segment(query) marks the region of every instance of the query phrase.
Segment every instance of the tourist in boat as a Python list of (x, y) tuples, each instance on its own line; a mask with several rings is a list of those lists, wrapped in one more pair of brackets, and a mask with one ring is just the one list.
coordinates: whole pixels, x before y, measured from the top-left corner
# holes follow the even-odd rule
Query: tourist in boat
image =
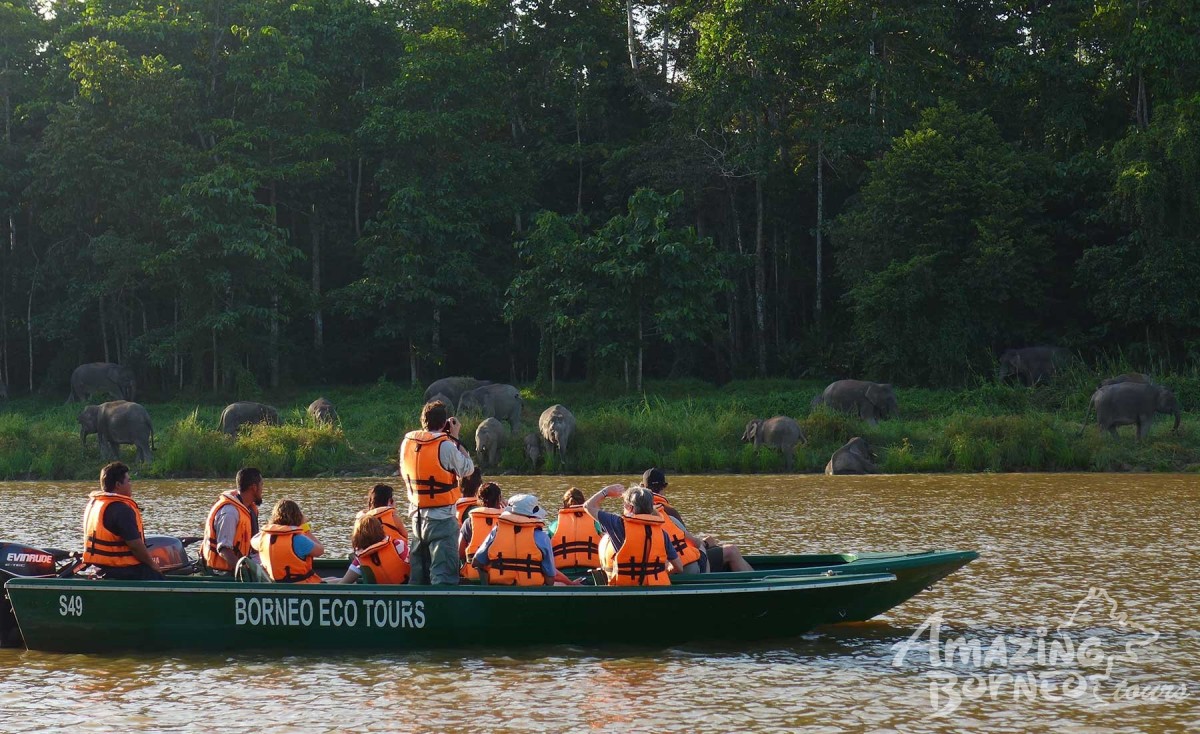
[(407, 433), (400, 445), (399, 456), (400, 474), (405, 484), (409, 500), (411, 525), (410, 542), (411, 584), (458, 584), (460, 568), (457, 546), (459, 528), (453, 507), (461, 495), (460, 480), (470, 475), (476, 468), (458, 438), (462, 426), (439, 399), (425, 405), (421, 417), (422, 429)]
[(390, 537), (385, 531), (385, 524), (377, 517), (360, 513), (351, 534), (351, 544), (354, 551), (354, 562), (341, 583), (355, 583), (364, 575), (371, 583), (384, 584), (406, 584), (411, 573), (407, 547), (403, 539)]
[(158, 571), (145, 543), (142, 514), (140, 508), (132, 498), (132, 482), (127, 465), (117, 461), (105, 465), (100, 472), (100, 490), (91, 493), (84, 512), (84, 544), (83, 563), (93, 565), (100, 569), (104, 578), (120, 580), (164, 580), (163, 575)]
[(471, 474), (463, 479), (461, 486), (462, 496), (455, 504), (455, 515), (460, 528), (464, 522), (466, 514), (473, 508), (479, 506), (478, 491), (482, 485), (482, 476), (481, 469), (477, 466)]
[(209, 512), (206, 522), (201, 553), (206, 565), (216, 575), (231, 576), (240, 558), (247, 556), (256, 557), (256, 553), (251, 547), (251, 538), (259, 532), (259, 508), (263, 501), (263, 478), (260, 470), (253, 467), (244, 467), (238, 471), (235, 480), (238, 488), (221, 494)]
[[(520, 494), (512, 497), (507, 508), (497, 518), (496, 525), (474, 554), (472, 562), (481, 575), (481, 581), (487, 584), (529, 586), (553, 585), (558, 584), (570, 585), (575, 583), (556, 569), (549, 536), (544, 529), (545, 511), (540, 506), (535, 495)], [(470, 515), (475, 516), (480, 510), (476, 509)]]
[[(584, 509), (605, 531), (608, 551), (601, 550), (601, 564), (605, 571), (610, 585), (669, 585), (668, 574), (682, 571), (679, 557), (664, 528), (665, 520), (655, 512), (652, 490), (636, 485), (626, 490), (621, 484), (612, 484), (600, 490), (585, 502)], [(619, 515), (598, 509), (605, 498), (621, 497), (623, 501), (623, 513)]]
[(582, 489), (571, 487), (564, 495), (561, 508), (557, 516), (548, 527), (547, 531), (551, 538), (556, 567), (561, 568), (596, 568), (599, 564), (599, 544), (602, 533), (584, 507), (585, 497)]
[(665, 494), (668, 484), (664, 471), (658, 468), (652, 468), (643, 473), (643, 485), (653, 491), (655, 508), (666, 520), (668, 535), (684, 563), (684, 573), (732, 571), (753, 571), (752, 566), (745, 560), (737, 546), (732, 543), (720, 543), (710, 536), (699, 538), (688, 531), (679, 512), (667, 501)]
[(252, 539), (252, 547), (258, 552), (262, 566), (273, 581), (287, 583), (321, 583), (322, 579), (313, 568), (313, 560), (324, 553), (324, 546), (311, 535), (303, 514), (298, 504), (291, 499), (281, 499), (274, 505), (269, 523)]
[(394, 490), (392, 486), (384, 484), (375, 484), (368, 493), (366, 510), (360, 512), (359, 516), (367, 516), (374, 517), (380, 520), (386, 534), (390, 538), (408, 541), (408, 533), (399, 510), (395, 507)]
[(458, 547), (462, 569), (461, 574), (463, 579), (479, 579), (479, 572), (471, 563), (473, 556), (494, 528), (497, 520), (503, 509), (502, 491), (500, 486), (494, 482), (487, 482), (478, 491), (478, 503), (465, 514), (460, 531)]

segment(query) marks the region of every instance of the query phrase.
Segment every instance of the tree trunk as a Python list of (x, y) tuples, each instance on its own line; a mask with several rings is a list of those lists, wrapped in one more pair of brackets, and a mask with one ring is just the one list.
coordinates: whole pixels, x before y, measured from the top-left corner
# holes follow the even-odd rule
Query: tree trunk
[(418, 385), (418, 365), (417, 354), (413, 340), (409, 339), (410, 363), (410, 384), (414, 387)]
[(643, 390), (643, 361), (644, 357), (643, 338), (643, 312), (640, 297), (639, 299), (637, 345), (636, 389), (640, 394)]
[(755, 179), (756, 209), (755, 274), (755, 324), (757, 355), (757, 372), (760, 377), (765, 377), (767, 372), (765, 317), (765, 293), (766, 285), (764, 223), (763, 178), (760, 173)]
[(670, 30), (670, 3), (666, 2), (664, 10), (664, 20), (662, 40), (661, 67), (661, 71), (664, 81), (668, 78)]
[(105, 362), (111, 362), (108, 344), (107, 327), (103, 294), (98, 298), (98, 311), (102, 341), (102, 350)]
[(584, 174), (583, 173), (583, 162), (581, 136), (580, 106), (581, 106), (578, 72), (577, 70), (576, 77), (576, 85), (575, 125), (576, 141), (577, 173), (577, 215), (582, 216), (582, 194)]
[(634, 17), (633, 4), (633, 0), (627, 0), (626, 6), (627, 24), (627, 41), (628, 51), (631, 68), (635, 73), (638, 69), (636, 27)]
[(31, 395), (34, 389), (34, 358), (32, 328), (32, 305), (36, 280), (36, 275), (35, 279), (31, 280), (27, 302), (27, 311), (26, 315), (27, 331), (28, 365), (29, 370), (28, 377), (28, 385)]
[(816, 268), (815, 277), (815, 297), (814, 316), (819, 329), (823, 320), (823, 231), (824, 227), (823, 210), (823, 136), (818, 138), (817, 165), (817, 215), (815, 239)]
[(270, 331), (269, 381), (271, 389), (278, 389), (280, 382), (280, 336), (279, 295), (274, 293), (271, 300)]
[(323, 312), (321, 304), (321, 275), (321, 234), (319, 212), (318, 206), (314, 203), (312, 208), (311, 229), (312, 291), (315, 307), (313, 315), (313, 329), (314, 347), (319, 362), (323, 351)]
[(218, 348), (217, 331), (214, 327), (211, 334), (212, 340), (213, 363), (212, 365), (212, 376), (213, 394), (219, 393), (219, 369)]
[(556, 356), (553, 335), (550, 339), (550, 368), (551, 394), (553, 395), (556, 390)]

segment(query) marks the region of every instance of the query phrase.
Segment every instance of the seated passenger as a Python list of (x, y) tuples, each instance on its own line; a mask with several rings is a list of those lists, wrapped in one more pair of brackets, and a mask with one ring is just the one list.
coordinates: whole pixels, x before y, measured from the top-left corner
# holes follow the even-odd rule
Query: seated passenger
[(395, 506), (393, 486), (384, 484), (377, 484), (367, 494), (367, 509), (358, 514), (377, 518), (381, 521), (386, 535), (392, 540), (401, 539), (407, 547), (408, 533), (399, 510)]
[[(604, 488), (588, 499), (584, 506), (586, 512), (601, 525), (609, 539), (609, 558), (602, 557), (602, 565), (605, 569), (609, 585), (665, 585), (670, 583), (668, 574), (682, 571), (678, 554), (664, 529), (665, 520), (655, 512), (652, 492), (644, 487), (634, 486), (626, 490), (618, 483)], [(618, 515), (598, 509), (605, 497), (623, 497), (623, 515)]]
[(474, 555), (494, 528), (503, 508), (501, 489), (495, 482), (488, 482), (478, 490), (479, 505), (467, 508), (460, 530), (458, 549), (462, 564), (461, 579), (479, 579), (479, 572), (471, 563)]
[[(355, 524), (350, 541), (355, 554), (354, 562), (342, 583), (354, 583), (360, 575), (371, 583), (382, 584), (404, 584), (408, 582), (410, 574), (407, 546), (403, 540), (389, 538), (385, 532), (384, 525), (378, 518), (365, 515), (360, 515)], [(350, 580), (352, 574), (354, 579)]]
[(595, 568), (600, 564), (599, 543), (602, 532), (598, 530), (595, 522), (587, 513), (583, 506), (585, 499), (583, 492), (577, 488), (571, 488), (564, 495), (562, 508), (546, 532), (551, 535), (556, 568)]
[(456, 518), (461, 529), (466, 514), (469, 510), (479, 505), (478, 498), (478, 491), (482, 483), (482, 477), (480, 467), (475, 467), (474, 471), (462, 480), (461, 485), (462, 497), (456, 501), (454, 506)]
[(323, 545), (307, 532), (304, 516), (297, 503), (289, 499), (281, 499), (273, 508), (270, 521), (251, 541), (252, 546), (258, 551), (261, 564), (273, 581), (287, 583), (321, 583), (322, 579), (313, 570), (313, 560), (324, 553)]
[(115, 460), (103, 467), (100, 476), (100, 490), (91, 493), (84, 513), (84, 550), (82, 562), (97, 566), (103, 573), (103, 578), (118, 580), (164, 580), (146, 546), (140, 507), (132, 498), (132, 483), (127, 465)]
[(688, 532), (679, 513), (666, 499), (665, 494), (668, 483), (662, 469), (652, 468), (643, 473), (643, 485), (653, 491), (655, 506), (667, 521), (669, 538), (684, 562), (684, 573), (732, 571), (753, 571), (752, 567), (743, 557), (738, 546), (732, 543), (721, 544), (709, 535), (701, 539)]
[(483, 583), (503, 585), (536, 586), (561, 584), (568, 585), (575, 583), (556, 569), (549, 538), (543, 527), (545, 512), (534, 495), (520, 494), (511, 498), (509, 506), (497, 519), (495, 527), (474, 554), (472, 563), (480, 572)]

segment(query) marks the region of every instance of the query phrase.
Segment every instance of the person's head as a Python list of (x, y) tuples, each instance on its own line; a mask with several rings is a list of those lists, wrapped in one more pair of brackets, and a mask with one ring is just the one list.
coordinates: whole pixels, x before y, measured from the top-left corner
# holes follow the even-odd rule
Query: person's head
[(117, 460), (104, 466), (100, 473), (100, 481), (103, 491), (110, 493), (125, 494), (130, 494), (131, 486), (128, 466)]
[(421, 419), (422, 427), (428, 431), (443, 431), (450, 416), (449, 408), (445, 403), (440, 400), (435, 400), (424, 405), (421, 415)]
[(479, 490), (482, 484), (482, 475), (480, 467), (476, 466), (472, 473), (462, 479), (461, 488), (463, 497), (476, 497)]
[(564, 493), (562, 501), (562, 507), (565, 508), (582, 505), (586, 500), (583, 491), (573, 486)]
[(517, 494), (510, 498), (509, 506), (507, 511), (512, 514), (539, 519), (544, 519), (546, 514), (544, 509), (540, 507), (540, 504), (536, 496), (529, 494)]
[(487, 482), (480, 487), (477, 495), (480, 502), (484, 507), (495, 509), (501, 508), (501, 489), (499, 485), (494, 482)]
[(668, 485), (665, 474), (663, 470), (656, 467), (645, 471), (642, 478), (642, 485), (655, 493), (661, 494)]
[(624, 504), (624, 510), (625, 514), (633, 514), (648, 515), (655, 514), (653, 503), (653, 492), (645, 487), (635, 485), (630, 487), (623, 493), (622, 497)]
[(351, 546), (356, 550), (363, 550), (381, 541), (386, 537), (382, 522), (376, 517), (365, 515), (360, 515), (355, 522), (351, 537)]
[(390, 485), (382, 484), (377, 484), (368, 492), (367, 499), (367, 510), (385, 507), (394, 504), (394, 489)]
[(256, 505), (261, 505), (263, 501), (263, 477), (261, 471), (254, 467), (244, 467), (237, 472), (236, 481), (239, 492), (244, 502), (248, 500)]
[(304, 516), (299, 506), (295, 501), (288, 499), (281, 499), (274, 505), (271, 516), (270, 524), (289, 526), (299, 526), (304, 524)]

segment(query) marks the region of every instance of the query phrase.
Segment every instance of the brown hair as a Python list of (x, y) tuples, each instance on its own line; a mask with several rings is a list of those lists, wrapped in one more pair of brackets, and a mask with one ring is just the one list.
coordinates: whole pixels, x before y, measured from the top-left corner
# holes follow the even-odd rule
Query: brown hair
[(394, 489), (390, 485), (382, 484), (377, 484), (368, 492), (367, 499), (367, 510), (389, 506), (387, 505), (394, 500)]
[(487, 482), (478, 491), (478, 498), (481, 504), (486, 507), (496, 509), (500, 509), (502, 491), (499, 485), (494, 482)]
[(586, 499), (584, 493), (580, 488), (572, 487), (564, 493), (562, 503), (563, 508), (567, 508), (584, 504)]
[(421, 414), (421, 421), (424, 429), (430, 431), (441, 431), (444, 427), (449, 417), (449, 409), (447, 405), (440, 400), (436, 400), (424, 405)]
[(303, 514), (298, 504), (294, 501), (290, 499), (282, 499), (277, 502), (273, 508), (270, 521), (270, 524), (290, 526), (299, 526), (303, 524), (304, 520)]
[(363, 550), (381, 541), (386, 537), (382, 522), (376, 517), (361, 514), (356, 520), (351, 537), (351, 546), (357, 551)]
[(100, 480), (102, 487), (105, 492), (112, 493), (116, 486), (122, 482), (128, 474), (130, 469), (123, 462), (115, 461), (106, 465), (101, 469), (100, 476)]
[(482, 482), (482, 475), (480, 467), (476, 466), (472, 473), (462, 479), (461, 488), (463, 497), (476, 497)]

